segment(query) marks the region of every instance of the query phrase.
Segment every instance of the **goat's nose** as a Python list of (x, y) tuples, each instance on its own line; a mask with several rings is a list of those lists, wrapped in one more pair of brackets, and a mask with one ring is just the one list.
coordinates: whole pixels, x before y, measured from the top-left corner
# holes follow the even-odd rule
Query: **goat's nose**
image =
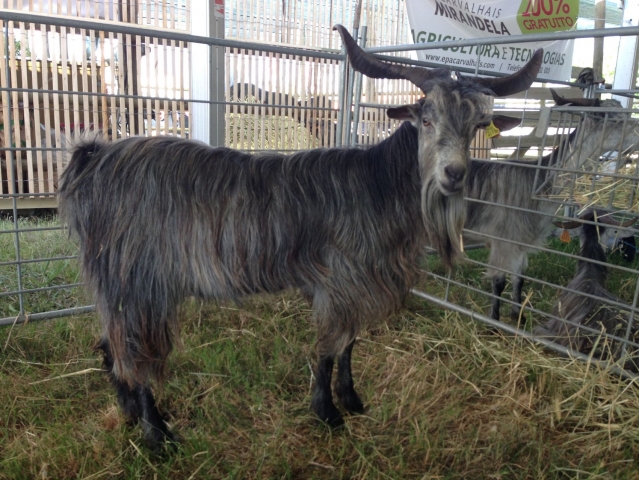
[(449, 165), (444, 168), (444, 171), (451, 183), (457, 183), (462, 180), (466, 172), (466, 167), (459, 165)]

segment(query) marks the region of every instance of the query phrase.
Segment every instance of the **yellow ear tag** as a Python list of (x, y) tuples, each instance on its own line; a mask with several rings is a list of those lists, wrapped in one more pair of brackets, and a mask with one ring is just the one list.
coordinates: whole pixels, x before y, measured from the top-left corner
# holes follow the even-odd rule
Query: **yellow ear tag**
[(500, 130), (496, 127), (492, 121), (491, 122), (485, 129), (485, 131), (487, 138), (491, 138), (498, 137), (500, 134)]
[(560, 235), (560, 240), (565, 243), (570, 243), (571, 239), (571, 238), (570, 234), (568, 230), (563, 230)]

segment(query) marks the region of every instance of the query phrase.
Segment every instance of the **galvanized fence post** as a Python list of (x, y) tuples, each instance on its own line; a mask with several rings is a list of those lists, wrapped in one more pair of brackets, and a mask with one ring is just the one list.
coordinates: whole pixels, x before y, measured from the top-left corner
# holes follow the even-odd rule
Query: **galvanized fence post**
[[(355, 72), (351, 66), (349, 61), (347, 64), (347, 82), (346, 97), (344, 105), (345, 116), (342, 140), (341, 146), (350, 141), (351, 135), (350, 136), (352, 118), (353, 92)], [(353, 28), (353, 38), (358, 39), (359, 28)]]
[[(363, 76), (360, 72), (355, 72), (355, 93), (354, 104), (353, 123), (351, 141), (351, 145), (354, 146), (357, 144), (358, 134), (358, 128), (360, 111), (360, 107), (362, 90)], [(366, 44), (367, 30), (367, 26), (361, 26), (360, 47), (365, 48)]]
[(340, 81), (338, 101), (338, 109), (336, 131), (335, 145), (339, 147), (343, 145), (343, 126), (344, 122), (345, 94), (346, 77), (348, 70), (347, 66), (348, 64), (348, 58), (346, 55), (346, 48), (342, 44), (341, 53), (344, 57), (340, 64)]
[[(16, 322), (22, 322), (25, 316), (23, 288), (22, 281), (22, 269), (20, 247), (20, 237), (17, 206), (16, 175), (12, 148), (13, 146), (13, 140), (11, 122), (12, 112), (11, 85), (9, 58), (9, 22), (5, 21), (5, 52), (4, 50), (6, 84), (8, 88), (6, 107), (9, 114), (9, 124), (5, 129), (7, 142), (9, 147), (6, 151), (7, 166), (9, 171), (8, 176), (9, 186), (8, 191), (12, 196), (12, 206), (14, 233), (14, 239), (16, 262), (19, 308), (19, 312), (16, 318)], [(20, 125), (16, 122), (16, 129)]]

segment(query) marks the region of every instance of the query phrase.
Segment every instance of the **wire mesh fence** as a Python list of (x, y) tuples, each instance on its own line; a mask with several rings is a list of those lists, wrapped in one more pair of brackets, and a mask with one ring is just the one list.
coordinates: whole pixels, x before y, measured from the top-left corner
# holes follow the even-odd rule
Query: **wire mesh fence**
[[(481, 133), (471, 150), (473, 161), (467, 195), (468, 217), (464, 237), (468, 259), (451, 273), (433, 256), (426, 257), (425, 279), (413, 292), (445, 308), (456, 310), (506, 331), (532, 338), (555, 350), (592, 361), (613, 361), (628, 374), (637, 371), (636, 307), (639, 294), (639, 261), (635, 256), (634, 237), (638, 215), (639, 139), (635, 109), (623, 109), (610, 103), (558, 106), (549, 101), (548, 84), (534, 87), (541, 95), (496, 102), (494, 110), (522, 117), (522, 126), (511, 134), (491, 139)], [(241, 40), (216, 40), (157, 30), (148, 40), (186, 50), (195, 43), (225, 46), (225, 129), (227, 146), (248, 151), (286, 151), (351, 144), (365, 148), (387, 138), (399, 124), (385, 116), (386, 107), (415, 102), (420, 95), (409, 82), (367, 79), (349, 69), (339, 51), (295, 48), (252, 43)], [(53, 196), (64, 159), (61, 152), (70, 131), (57, 130), (47, 139), (33, 133), (25, 118), (39, 125), (28, 105), (30, 96), (49, 96), (69, 116), (85, 113), (70, 85), (21, 84), (10, 77), (19, 64), (10, 62), (10, 30), (23, 28), (0, 11), (3, 29), (2, 104), (4, 130), (1, 134), (3, 216), (0, 220), (0, 326), (91, 311), (90, 300), (82, 293), (74, 248), (53, 212), (48, 215), (27, 215), (24, 209)], [(129, 93), (125, 90), (101, 91), (82, 90), (82, 96), (89, 100), (89, 114), (82, 128), (100, 127), (110, 139), (139, 134), (189, 136), (194, 103), (215, 104), (211, 101), (189, 98), (189, 94), (168, 95), (166, 88)], [(139, 35), (134, 26), (127, 26), (123, 38)], [(359, 29), (360, 44), (366, 42), (367, 28)], [(575, 95), (576, 88), (564, 89), (566, 97)], [(105, 29), (100, 32), (106, 39), (112, 33)], [(78, 27), (70, 20), (67, 29)], [(90, 55), (98, 52), (91, 43)], [(577, 217), (580, 224), (567, 223)]]

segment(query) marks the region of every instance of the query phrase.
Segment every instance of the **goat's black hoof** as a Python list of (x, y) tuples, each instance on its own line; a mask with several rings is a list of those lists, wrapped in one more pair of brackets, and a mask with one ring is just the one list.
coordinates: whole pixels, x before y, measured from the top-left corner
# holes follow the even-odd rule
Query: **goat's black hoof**
[(341, 414), (337, 408), (332, 403), (326, 403), (319, 405), (312, 404), (311, 408), (315, 413), (320, 420), (326, 424), (332, 429), (338, 429), (344, 425), (344, 420)]
[(350, 390), (338, 395), (339, 400), (344, 409), (350, 413), (356, 414), (360, 414), (364, 413), (365, 409), (363, 403), (356, 392), (352, 388)]
[(149, 449), (154, 456), (160, 459), (168, 458), (176, 453), (181, 442), (177, 438), (172, 440), (166, 440), (161, 443), (149, 445)]
[(174, 453), (178, 450), (179, 446), (182, 442), (182, 438), (178, 435), (170, 432), (168, 432), (172, 434), (170, 439), (167, 437), (162, 445), (163, 449), (163, 452), (170, 453)]
[(181, 440), (181, 439), (178, 435), (173, 433), (166, 425), (158, 426), (153, 426), (146, 424), (144, 430), (144, 437), (147, 447), (154, 453), (160, 455), (162, 454), (176, 451)]
[(337, 416), (333, 416), (324, 420), (323, 421), (333, 430), (338, 430), (343, 428), (345, 424), (345, 422), (342, 415), (341, 415), (338, 410), (338, 414)]
[(526, 321), (526, 315), (524, 314), (520, 314), (520, 312), (518, 311), (512, 311), (510, 316), (512, 321), (521, 326), (525, 325)]
[(338, 431), (344, 428), (345, 422), (342, 416), (340, 414), (339, 416), (330, 418), (326, 418), (318, 417), (317, 424), (324, 428), (328, 427), (332, 431)]

